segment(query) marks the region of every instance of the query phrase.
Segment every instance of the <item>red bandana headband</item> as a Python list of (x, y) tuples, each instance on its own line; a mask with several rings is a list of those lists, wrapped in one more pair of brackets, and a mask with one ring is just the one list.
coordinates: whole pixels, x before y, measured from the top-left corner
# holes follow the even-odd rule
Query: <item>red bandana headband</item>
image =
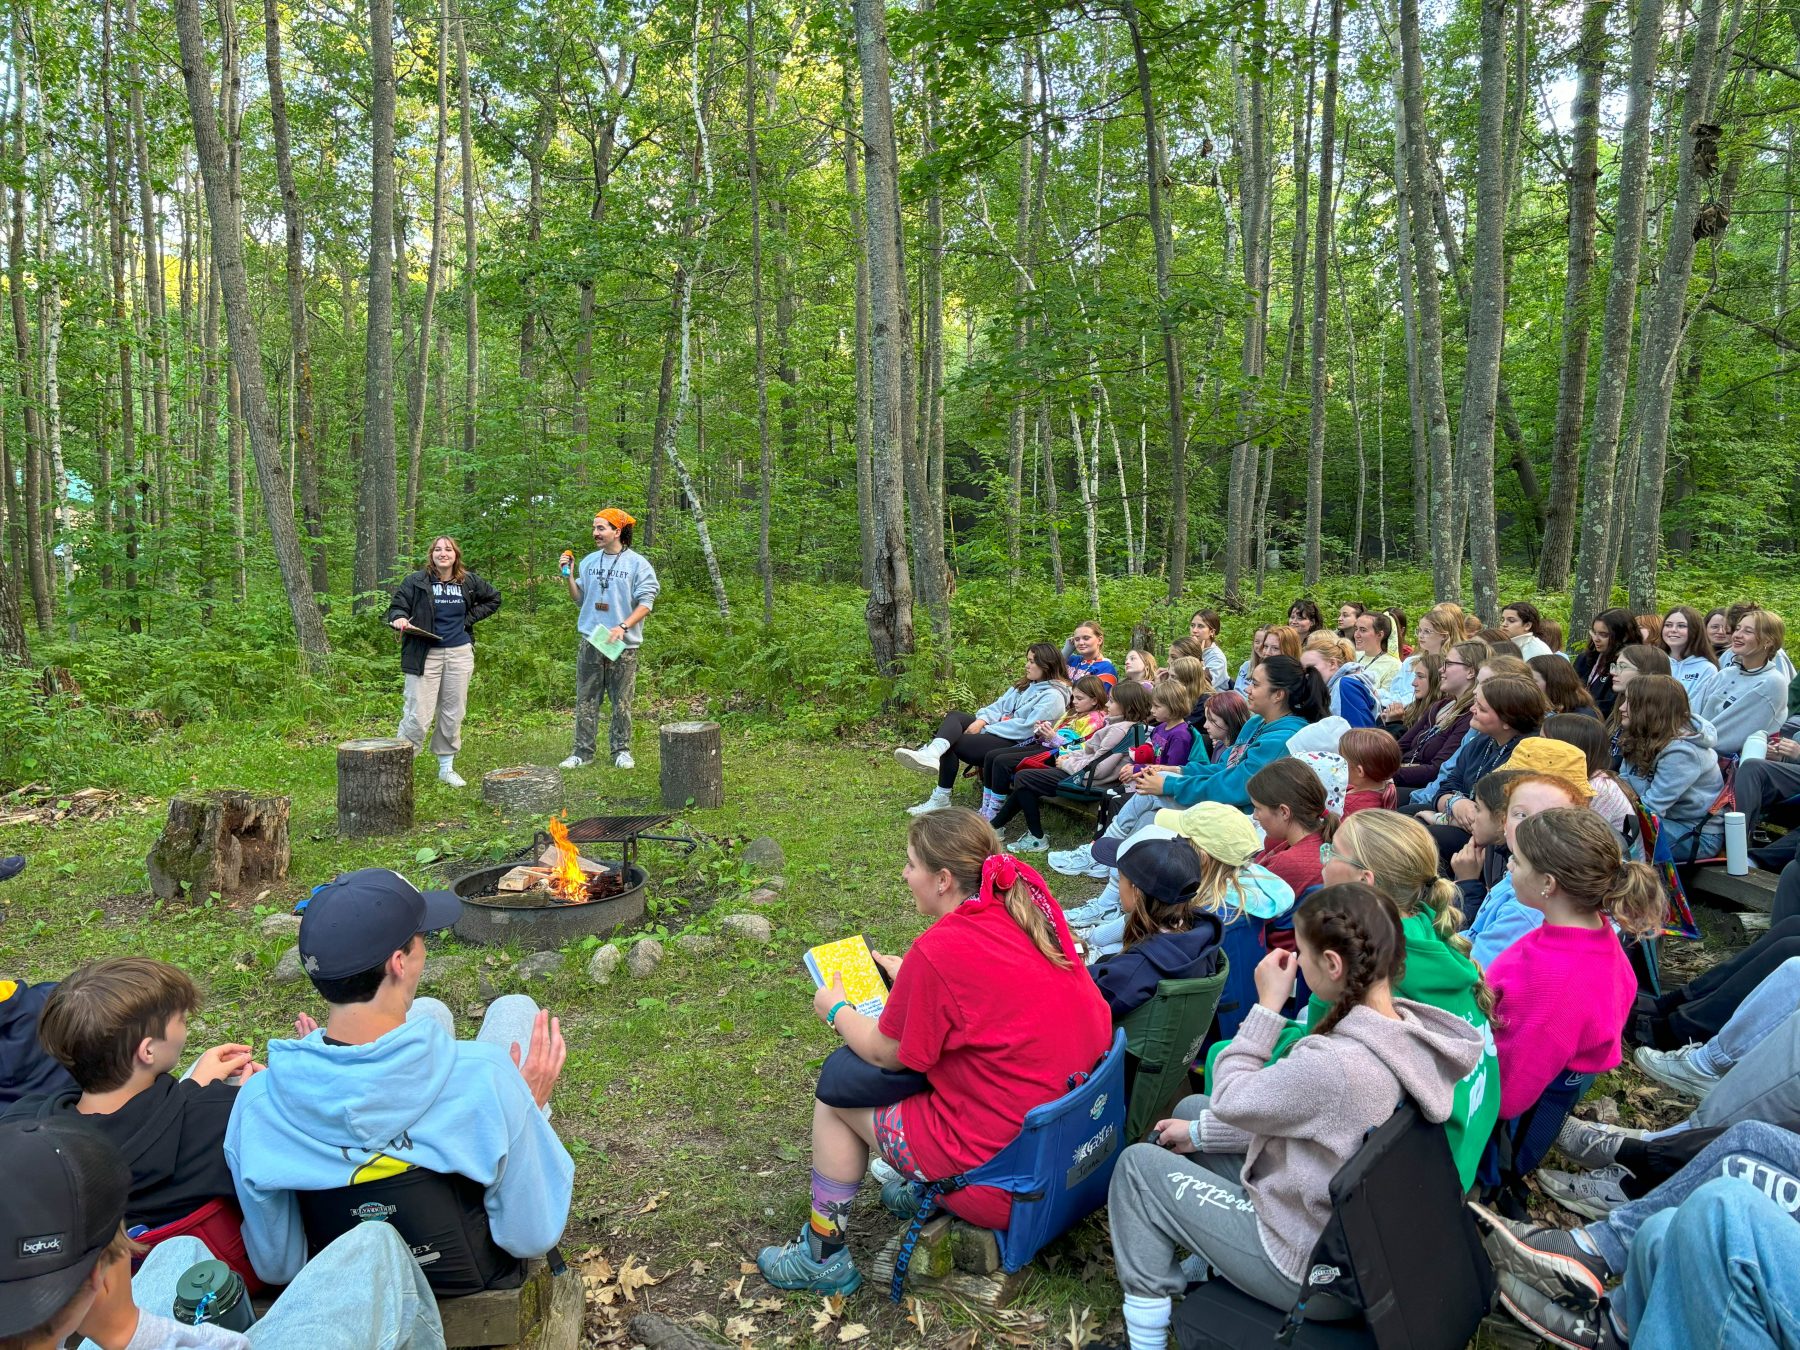
[(1026, 882), (1032, 901), (1053, 927), (1064, 957), (1072, 964), (1080, 964), (1063, 911), (1049, 890), (1041, 874), (1028, 864), (1008, 852), (989, 856), (983, 863), (980, 892), (977, 898), (969, 903), (977, 907), (998, 903), (1004, 906), (1003, 892), (1008, 891), (1022, 879)]

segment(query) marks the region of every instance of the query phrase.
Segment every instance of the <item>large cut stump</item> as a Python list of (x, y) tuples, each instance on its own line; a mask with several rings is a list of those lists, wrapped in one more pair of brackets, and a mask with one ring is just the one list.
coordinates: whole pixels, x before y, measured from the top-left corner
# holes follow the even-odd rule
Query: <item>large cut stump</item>
[(171, 802), (163, 831), (146, 858), (153, 893), (164, 899), (180, 899), (190, 891), (232, 896), (287, 877), (290, 859), (288, 834), (289, 798), (260, 796), (243, 789), (222, 789), (177, 795)]
[(561, 773), (556, 766), (527, 765), (495, 770), (484, 775), (482, 781), (482, 799), (508, 818), (551, 814), (561, 809), (563, 788)]
[(723, 805), (722, 733), (719, 723), (707, 721), (665, 724), (659, 728), (661, 801), (665, 808), (680, 809), (690, 804), (700, 808), (715, 808)]
[(395, 738), (371, 738), (342, 742), (337, 748), (337, 820), (339, 836), (354, 837), (400, 833), (412, 828), (414, 809), (413, 763), (415, 751), (411, 741)]

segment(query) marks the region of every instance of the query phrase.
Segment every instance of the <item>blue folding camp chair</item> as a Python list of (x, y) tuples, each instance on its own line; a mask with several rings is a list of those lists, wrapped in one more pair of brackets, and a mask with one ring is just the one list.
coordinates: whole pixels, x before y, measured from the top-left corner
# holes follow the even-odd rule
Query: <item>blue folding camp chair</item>
[(900, 1304), (911, 1256), (924, 1224), (933, 1214), (942, 1195), (972, 1186), (994, 1187), (1011, 1193), (1012, 1203), (1008, 1227), (996, 1233), (1003, 1268), (1010, 1273), (1024, 1268), (1045, 1246), (1105, 1203), (1113, 1167), (1124, 1143), (1126, 1038), (1123, 1029), (1116, 1031), (1109, 1051), (1090, 1074), (1072, 1077), (1068, 1093), (1029, 1112), (1016, 1138), (989, 1161), (967, 1172), (927, 1184), (895, 1262), (890, 1298)]

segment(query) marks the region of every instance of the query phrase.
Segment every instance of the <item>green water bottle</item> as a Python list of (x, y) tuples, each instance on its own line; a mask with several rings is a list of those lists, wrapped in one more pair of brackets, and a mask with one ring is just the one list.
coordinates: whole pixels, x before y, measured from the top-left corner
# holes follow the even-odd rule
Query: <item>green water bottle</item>
[(199, 1262), (189, 1267), (177, 1283), (172, 1315), (177, 1322), (186, 1325), (213, 1325), (242, 1333), (255, 1322), (254, 1310), (241, 1277), (225, 1263), (216, 1259)]

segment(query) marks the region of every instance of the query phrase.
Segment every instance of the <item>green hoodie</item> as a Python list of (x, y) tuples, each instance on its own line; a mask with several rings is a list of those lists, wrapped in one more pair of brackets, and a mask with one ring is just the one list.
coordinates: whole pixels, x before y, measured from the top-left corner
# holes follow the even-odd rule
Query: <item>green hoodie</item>
[[(1430, 913), (1422, 912), (1402, 920), (1407, 949), (1404, 974), (1394, 988), (1394, 996), (1426, 1004), (1463, 1018), (1484, 1035), (1484, 1052), (1475, 1069), (1457, 1084), (1451, 1113), (1445, 1124), (1449, 1144), (1465, 1189), (1473, 1185), (1478, 1165), (1496, 1124), (1500, 1098), (1498, 1060), (1491, 1028), (1474, 997), (1481, 973), (1470, 958), (1453, 950), (1434, 929)], [(1279, 1035), (1270, 1062), (1280, 1059), (1331, 1006), (1314, 994), (1298, 1020), (1290, 1021)], [(1224, 1046), (1220, 1043), (1208, 1053), (1207, 1070), (1209, 1083), (1215, 1058)]]

